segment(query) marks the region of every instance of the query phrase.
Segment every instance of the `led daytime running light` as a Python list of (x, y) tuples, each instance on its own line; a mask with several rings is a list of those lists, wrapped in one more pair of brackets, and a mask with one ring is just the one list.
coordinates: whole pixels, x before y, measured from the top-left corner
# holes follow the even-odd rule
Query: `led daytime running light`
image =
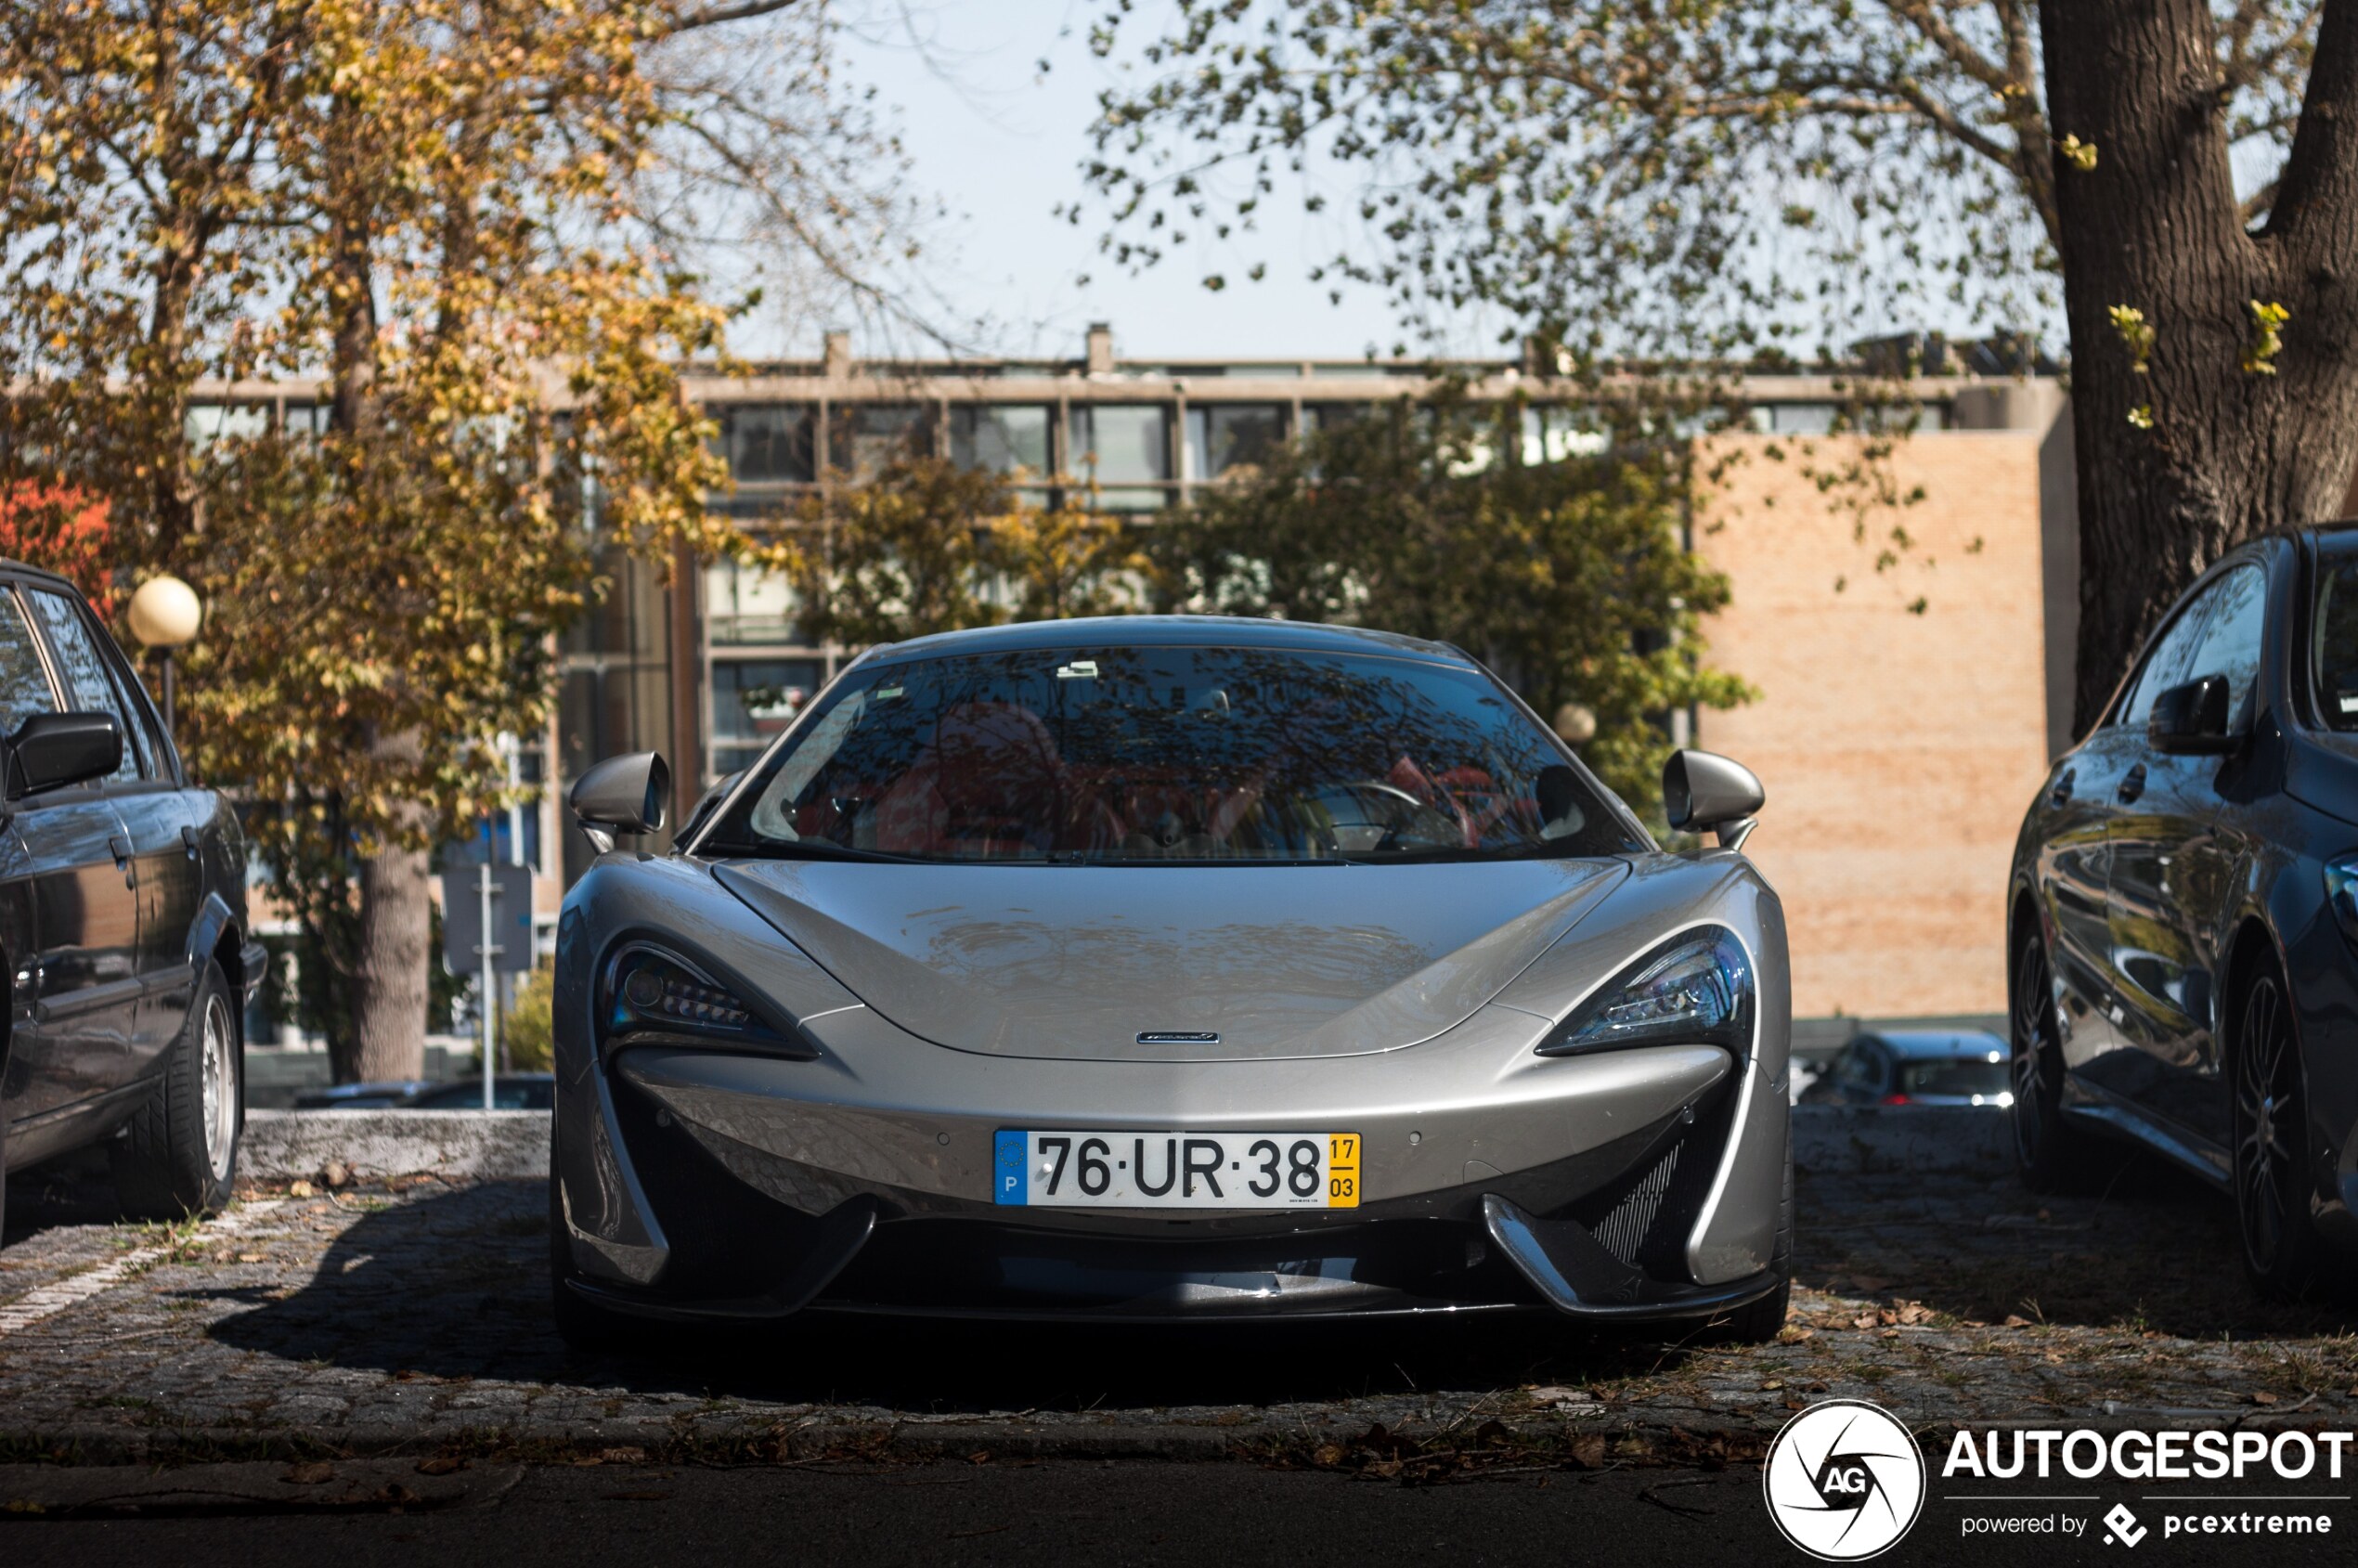
[(1541, 1055), (1575, 1055), (1632, 1045), (1662, 1043), (1717, 1043), (1740, 1052), (1748, 1049), (1755, 997), (1751, 965), (1740, 943), (1726, 929), (1712, 927), (1685, 934), (1632, 966), (1537, 1048)]

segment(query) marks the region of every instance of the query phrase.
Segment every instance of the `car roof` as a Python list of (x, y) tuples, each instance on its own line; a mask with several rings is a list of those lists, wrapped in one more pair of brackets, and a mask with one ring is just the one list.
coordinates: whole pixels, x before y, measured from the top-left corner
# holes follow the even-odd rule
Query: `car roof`
[(1243, 616), (1133, 615), (1030, 622), (937, 633), (875, 649), (869, 656), (887, 662), (1000, 650), (1093, 648), (1129, 646), (1237, 646), (1415, 657), (1472, 667), (1474, 660), (1449, 644), (1369, 628)]
[(1909, 1058), (1980, 1057), (1991, 1052), (2005, 1050), (2005, 1043), (1993, 1033), (1983, 1030), (1878, 1030), (1859, 1036), (1859, 1041), (1880, 1041), (1897, 1056)]
[(71, 580), (53, 571), (11, 558), (0, 557), (0, 576), (37, 579), (45, 584), (61, 588), (80, 598), (82, 592)]

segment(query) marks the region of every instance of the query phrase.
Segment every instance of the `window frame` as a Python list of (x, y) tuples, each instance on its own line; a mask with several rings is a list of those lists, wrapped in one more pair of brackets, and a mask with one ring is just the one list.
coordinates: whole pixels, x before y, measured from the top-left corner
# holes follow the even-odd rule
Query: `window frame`
[[(49, 628), (26, 602), (32, 593), (47, 593), (60, 599), (92, 641), (119, 705), (130, 710), (118, 716), (123, 726), (123, 747), (138, 771), (130, 779), (110, 775), (93, 782), (92, 787), (120, 793), (155, 788), (177, 790), (185, 787), (185, 774), (175, 740), (162, 721), (143, 683), (110, 633), (100, 623), (82, 592), (68, 583), (8, 578), (4, 585), (18, 595), (47, 673), (58, 712), (88, 710), (69, 708), (60, 658)], [(160, 742), (162, 750), (150, 758), (150, 750)]]

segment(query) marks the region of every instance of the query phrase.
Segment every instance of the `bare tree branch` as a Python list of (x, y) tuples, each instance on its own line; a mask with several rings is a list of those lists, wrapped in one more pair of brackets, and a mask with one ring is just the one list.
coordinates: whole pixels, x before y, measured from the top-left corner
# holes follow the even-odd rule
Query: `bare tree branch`
[(799, 0), (740, 0), (735, 4), (708, 6), (682, 15), (665, 31), (664, 36), (674, 36), (732, 22), (768, 16), (785, 10)]

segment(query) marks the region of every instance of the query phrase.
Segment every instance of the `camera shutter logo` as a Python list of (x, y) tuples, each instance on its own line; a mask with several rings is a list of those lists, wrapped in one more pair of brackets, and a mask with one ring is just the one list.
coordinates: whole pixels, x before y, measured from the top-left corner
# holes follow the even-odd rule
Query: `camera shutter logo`
[(1829, 1400), (1811, 1406), (1786, 1423), (1770, 1445), (1763, 1471), (1764, 1497), (1772, 1521), (1790, 1542), (1808, 1555), (1829, 1562), (1854, 1562), (1874, 1557), (1903, 1538), (1919, 1516), (1926, 1490), (1926, 1471), (1914, 1438), (1904, 1425), (1876, 1406), (1859, 1400)]

